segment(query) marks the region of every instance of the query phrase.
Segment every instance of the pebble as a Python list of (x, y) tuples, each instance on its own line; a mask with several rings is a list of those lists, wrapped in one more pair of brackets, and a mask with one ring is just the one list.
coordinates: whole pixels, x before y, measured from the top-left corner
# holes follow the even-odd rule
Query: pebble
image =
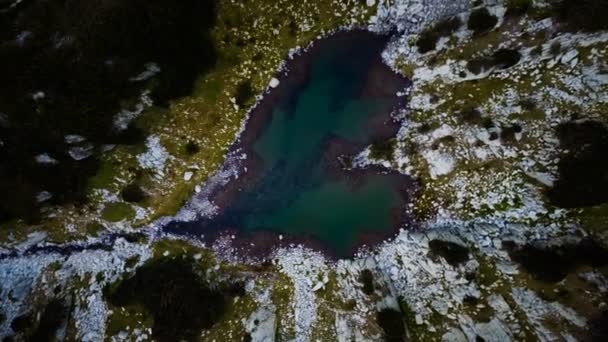
[(185, 181), (189, 181), (191, 180), (193, 176), (193, 172), (189, 171), (188, 171), (184, 173), (184, 179)]

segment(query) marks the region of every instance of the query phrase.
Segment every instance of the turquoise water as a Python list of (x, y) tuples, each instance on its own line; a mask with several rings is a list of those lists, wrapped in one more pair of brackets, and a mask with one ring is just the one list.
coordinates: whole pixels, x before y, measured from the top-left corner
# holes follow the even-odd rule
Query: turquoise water
[(394, 99), (361, 97), (361, 93), (367, 82), (367, 71), (378, 49), (365, 49), (365, 44), (328, 51), (315, 57), (310, 77), (304, 86), (287, 95), (274, 110), (270, 121), (263, 129), (251, 149), (262, 161), (261, 171), (256, 170), (256, 179), (246, 186), (217, 218), (210, 222), (196, 222), (201, 230), (210, 229), (235, 228), (248, 232), (263, 230), (294, 235), (307, 235), (322, 241), (329, 247), (339, 253), (345, 252), (355, 244), (360, 233), (392, 230), (391, 210), (400, 204), (400, 194), (388, 175), (376, 174), (361, 176), (354, 185), (350, 177), (340, 177), (341, 173), (330, 175), (323, 154), (328, 143), (337, 139), (361, 145), (370, 143), (372, 137), (367, 124), (371, 114), (381, 112), (388, 116)]

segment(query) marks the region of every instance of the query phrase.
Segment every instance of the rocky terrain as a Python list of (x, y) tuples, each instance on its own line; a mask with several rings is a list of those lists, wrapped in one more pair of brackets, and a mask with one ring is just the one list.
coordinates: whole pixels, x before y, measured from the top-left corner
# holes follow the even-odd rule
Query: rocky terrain
[[(604, 0), (565, 1), (444, 1), (440, 0), (346, 1), (248, 1), (218, 2), (213, 9), (216, 20), (203, 30), (216, 61), (201, 69), (184, 94), (163, 94), (163, 85), (172, 80), (163, 72), (175, 62), (145, 51), (159, 60), (135, 59), (120, 62), (142, 69), (121, 79), (142, 84), (124, 86), (126, 96), (101, 116), (120, 129), (138, 128), (139, 140), (113, 142), (112, 134), (93, 137), (86, 127), (58, 127), (49, 140), (41, 139), (26, 155), (13, 149), (5, 156), (19, 156), (22, 170), (47, 165), (52, 173), (88, 166), (77, 197), (63, 195), (61, 184), (22, 180), (23, 189), (1, 188), (21, 195), (19, 207), (3, 196), (0, 254), (0, 337), (7, 340), (160, 341), (181, 340), (242, 341), (593, 341), (607, 338), (608, 303), (607, 166), (603, 151), (608, 144), (608, 28), (604, 19), (608, 5)], [(284, 246), (261, 260), (235, 250), (233, 235), (226, 235), (210, 244), (162, 233), (159, 227), (170, 218), (188, 221), (215, 208), (206, 198), (208, 188), (235, 175), (225, 152), (242, 131), (251, 107), (277, 85), (276, 73), (288, 72), (281, 63), (335, 30), (357, 27), (395, 35), (382, 55), (387, 65), (413, 82), (398, 95), (408, 97), (408, 106), (392, 113), (404, 123), (395, 138), (369, 146), (353, 159), (352, 168), (380, 165), (417, 178), (420, 191), (408, 211), (415, 214), (421, 229), (402, 229), (392, 240), (362, 249), (353, 258), (336, 260), (306, 246)], [(79, 37), (43, 37), (24, 16), (17, 32), (3, 33), (2, 53), (16, 51), (30, 39), (77, 44)], [(57, 110), (45, 101), (60, 101), (48, 90), (31, 91), (26, 78), (16, 75), (24, 89), (2, 85), (31, 95), (14, 110)], [(3, 25), (28, 1), (0, 2)], [(12, 113), (0, 115), (1, 130), (21, 124)], [(14, 146), (23, 136), (2, 137), (1, 146)], [(0, 171), (6, 180), (20, 173), (4, 166)], [(56, 150), (45, 150), (46, 144), (59, 144)]]

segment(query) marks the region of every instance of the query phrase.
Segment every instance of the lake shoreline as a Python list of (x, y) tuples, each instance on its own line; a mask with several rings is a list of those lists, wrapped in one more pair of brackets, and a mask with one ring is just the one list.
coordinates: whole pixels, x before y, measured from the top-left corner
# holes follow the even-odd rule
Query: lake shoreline
[[(356, 29), (347, 31), (339, 31), (330, 36), (317, 40), (307, 49), (300, 54), (286, 61), (282, 70), (274, 76), (280, 81), (278, 87), (269, 90), (251, 111), (240, 136), (229, 150), (228, 156), (245, 155), (244, 159), (235, 162), (239, 176), (223, 185), (217, 186), (208, 193), (207, 199), (217, 207), (219, 213), (226, 209), (238, 193), (254, 182), (262, 168), (263, 162), (253, 150), (253, 145), (271, 121), (274, 109), (278, 106), (290, 106), (290, 103), (284, 103), (283, 99), (305, 87), (309, 81), (313, 60), (328, 47), (336, 48), (336, 44), (347, 46), (364, 35), (374, 36), (374, 48), (378, 50), (367, 72), (365, 85), (358, 95), (360, 99), (391, 98), (390, 110), (371, 113), (365, 126), (368, 130), (373, 131), (372, 141), (382, 141), (394, 137), (402, 124), (391, 116), (394, 110), (405, 105), (406, 97), (398, 97), (397, 93), (408, 87), (410, 82), (400, 75), (395, 73), (383, 62), (381, 53), (390, 39), (391, 35), (374, 33), (363, 29)], [(338, 253), (325, 243), (316, 237), (300, 234), (292, 235), (265, 230), (249, 232), (227, 227), (219, 230), (194, 232), (197, 228), (187, 229), (187, 232), (169, 228), (170, 233), (176, 235), (187, 235), (211, 245), (219, 241), (228, 239), (234, 252), (243, 257), (257, 259), (266, 259), (278, 248), (302, 245), (319, 251), (331, 259), (336, 259), (354, 256), (358, 250), (370, 248), (396, 235), (401, 227), (414, 225), (411, 215), (405, 211), (417, 187), (414, 180), (395, 171), (390, 171), (381, 167), (368, 167), (364, 169), (344, 169), (338, 157), (345, 156), (353, 157), (365, 148), (366, 144), (352, 142), (336, 137), (332, 137), (325, 142), (323, 150), (323, 159), (326, 163), (331, 178), (345, 180), (353, 187), (357, 187), (367, 176), (380, 173), (387, 175), (394, 186), (400, 189), (399, 206), (392, 209), (391, 221), (393, 229), (389, 231), (380, 231), (361, 233), (356, 236), (356, 243), (345, 253)], [(188, 226), (196, 226), (195, 222), (188, 222)]]

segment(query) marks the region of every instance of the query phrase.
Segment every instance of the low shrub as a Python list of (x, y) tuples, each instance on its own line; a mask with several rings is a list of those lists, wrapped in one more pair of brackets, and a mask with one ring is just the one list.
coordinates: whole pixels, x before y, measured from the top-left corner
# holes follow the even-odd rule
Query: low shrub
[(492, 56), (493, 65), (501, 69), (506, 69), (511, 67), (515, 65), (520, 61), (521, 55), (519, 51), (511, 49), (498, 49)]
[(470, 16), (467, 25), (468, 29), (472, 30), (475, 34), (480, 34), (489, 31), (495, 27), (498, 21), (497, 17), (489, 13), (488, 8), (481, 8), (473, 11)]
[(127, 202), (133, 203), (137, 203), (141, 202), (146, 198), (146, 194), (139, 185), (135, 183), (132, 183), (128, 185), (121, 191), (121, 197)]
[(219, 320), (224, 313), (228, 300), (233, 297), (233, 291), (221, 291), (211, 288), (204, 282), (193, 268), (191, 260), (163, 258), (147, 264), (138, 269), (132, 277), (124, 280), (106, 289), (104, 294), (113, 305), (122, 307), (132, 305), (143, 306), (153, 318), (152, 336), (156, 341), (194, 340), (199, 337), (201, 330), (210, 328)]
[(534, 242), (524, 245), (517, 245), (511, 241), (505, 241), (503, 245), (513, 260), (523, 266), (523, 268), (535, 278), (544, 282), (553, 283), (561, 281), (569, 274), (575, 271), (582, 266), (602, 267), (608, 263), (608, 250), (599, 243), (590, 238), (585, 238), (577, 242), (569, 242), (556, 246), (548, 245), (541, 242)]
[(537, 104), (535, 100), (531, 98), (528, 98), (521, 100), (519, 104), (524, 110), (531, 111), (536, 109), (537, 108)]
[(506, 5), (507, 9), (506, 14), (506, 16), (517, 16), (522, 15), (528, 12), (532, 7), (532, 0), (509, 0)]
[(459, 113), (459, 120), (460, 122), (469, 124), (474, 125), (481, 123), (482, 119), (482, 115), (480, 111), (478, 109), (474, 108), (468, 108)]
[(515, 65), (519, 62), (521, 58), (521, 54), (519, 51), (511, 49), (499, 49), (491, 56), (486, 56), (475, 58), (467, 63), (467, 69), (474, 74), (478, 74), (484, 71), (492, 68), (505, 69), (509, 68)]
[(512, 124), (512, 125), (504, 127), (502, 127), (500, 134), (501, 141), (504, 143), (511, 143), (513, 142), (517, 139), (515, 138), (517, 133), (521, 133), (523, 129), (520, 124)]
[(460, 18), (456, 17), (445, 19), (439, 22), (435, 25), (421, 33), (420, 37), (416, 43), (419, 53), (426, 53), (435, 49), (438, 41), (441, 37), (447, 37), (454, 33), (455, 31), (459, 29), (462, 24)]
[(604, 0), (562, 0), (555, 5), (560, 20), (566, 23), (569, 29), (575, 31), (585, 31), (590, 32), (608, 29), (608, 20), (605, 19), (608, 17), (608, 1)]
[(393, 160), (393, 156), (396, 143), (396, 139), (388, 139), (390, 140), (381, 141), (373, 143), (370, 148), (370, 158), (378, 160), (386, 160), (390, 161)]
[(247, 81), (243, 81), (245, 82), (240, 83), (237, 87), (235, 95), (235, 100), (236, 104), (240, 107), (242, 107), (249, 103), (249, 101), (253, 98), (254, 94), (254, 90), (251, 84), (251, 82)]
[(469, 260), (470, 257), (468, 248), (455, 243), (441, 240), (433, 240), (429, 242), (429, 244), (431, 257), (436, 259), (438, 257), (444, 258), (448, 264), (455, 266), (461, 264)]
[(197, 154), (199, 151), (200, 153), (200, 146), (196, 143), (192, 141), (189, 141), (185, 146), (185, 151), (188, 156), (191, 156)]
[(381, 311), (377, 313), (377, 319), (378, 323), (384, 332), (384, 340), (389, 342), (393, 342), (404, 341), (406, 337), (406, 329), (404, 321), (404, 317), (402, 313), (393, 309), (388, 309), (388, 308)]
[(360, 281), (363, 286), (363, 291), (366, 295), (370, 295), (374, 293), (374, 280), (372, 272), (368, 269), (365, 269), (361, 271), (360, 277)]
[(558, 177), (553, 186), (548, 192), (548, 197), (553, 205), (566, 208), (576, 208), (592, 206), (608, 203), (608, 159), (604, 156), (608, 148), (608, 130), (602, 122), (588, 120), (580, 122), (575, 121), (564, 123), (558, 126), (557, 131), (561, 147), (565, 152), (561, 154), (558, 166)]
[(557, 42), (552, 43), (550, 47), (550, 53), (552, 56), (556, 56), (560, 54), (562, 49), (561, 43), (559, 41), (555, 41)]
[(11, 327), (18, 337), (16, 340), (33, 341), (53, 341), (56, 333), (67, 318), (68, 314), (68, 309), (65, 303), (59, 299), (53, 299), (42, 308), (38, 308), (32, 312), (16, 317), (11, 323)]

